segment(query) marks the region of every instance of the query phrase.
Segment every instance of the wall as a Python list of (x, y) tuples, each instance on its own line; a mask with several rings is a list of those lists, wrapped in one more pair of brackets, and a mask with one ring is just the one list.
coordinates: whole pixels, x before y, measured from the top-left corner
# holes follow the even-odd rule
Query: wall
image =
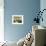
[[(45, 26), (46, 28), (46, 19), (45, 21), (46, 17), (46, 10), (43, 12), (42, 18), (43, 16), (43, 21), (44, 22), (40, 21), (40, 25)], [(40, 7), (41, 11), (44, 9), (46, 9), (46, 4), (46, 0), (40, 0)]]
[(4, 41), (4, 0), (0, 0), (0, 42)]
[[(34, 17), (36, 17), (35, 11), (36, 12), (38, 12), (40, 8), (40, 0), (4, 0), (5, 3), (3, 4), (5, 5), (4, 8), (4, 27), (5, 35), (4, 33), (5, 37), (5, 40), (10, 41), (17, 41), (21, 38), (25, 36), (32, 28), (32, 19), (33, 21)], [(12, 15), (24, 15), (24, 24), (22, 25), (13, 25), (12, 22)]]

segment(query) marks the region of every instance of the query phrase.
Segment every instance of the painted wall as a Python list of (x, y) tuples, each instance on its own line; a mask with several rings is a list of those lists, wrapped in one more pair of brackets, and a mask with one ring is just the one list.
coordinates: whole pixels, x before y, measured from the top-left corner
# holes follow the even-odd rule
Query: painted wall
[(0, 42), (4, 41), (4, 0), (0, 0)]
[[(41, 25), (46, 27), (46, 10), (43, 12), (42, 18), (43, 16), (43, 23), (41, 20), (40, 25)], [(46, 0), (41, 0), (40, 3), (40, 7), (41, 11), (44, 9), (46, 9), (46, 4)]]
[[(40, 6), (40, 0), (5, 0), (4, 3), (5, 1), (4, 6), (5, 4), (4, 9), (4, 26), (5, 36), (5, 40), (10, 41), (17, 41), (21, 38), (25, 36), (30, 30), (31, 32), (32, 26), (32, 21), (34, 18), (35, 16), (36, 18), (36, 14), (35, 14), (38, 10), (39, 12)], [(12, 15), (24, 15), (24, 24), (22, 25), (13, 25), (12, 22)]]

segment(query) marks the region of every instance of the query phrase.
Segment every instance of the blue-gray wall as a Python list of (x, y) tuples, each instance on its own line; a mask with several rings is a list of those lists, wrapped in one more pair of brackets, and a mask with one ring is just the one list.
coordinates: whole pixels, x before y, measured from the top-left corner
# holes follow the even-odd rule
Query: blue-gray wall
[[(4, 3), (5, 1), (4, 6), (5, 4), (4, 11), (4, 27), (5, 35), (4, 33), (5, 37), (5, 40), (12, 41), (17, 41), (21, 38), (25, 36), (31, 29), (32, 27), (32, 21), (35, 16), (36, 18), (36, 14), (35, 14), (38, 10), (39, 12), (40, 6), (40, 0), (5, 0)], [(13, 25), (12, 22), (12, 15), (24, 15), (24, 24), (22, 25)]]
[[(42, 18), (43, 16), (43, 21), (44, 22), (40, 21), (40, 25), (45, 26), (46, 28), (46, 10), (43, 12)], [(46, 0), (41, 0), (40, 3), (40, 10), (43, 11), (41, 10), (46, 9), (46, 4)]]

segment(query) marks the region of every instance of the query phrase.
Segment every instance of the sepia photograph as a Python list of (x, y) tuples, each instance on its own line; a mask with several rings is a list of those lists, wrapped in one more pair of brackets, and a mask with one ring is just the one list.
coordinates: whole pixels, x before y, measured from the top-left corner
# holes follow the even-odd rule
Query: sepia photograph
[(12, 18), (12, 24), (23, 24), (23, 15), (13, 15)]

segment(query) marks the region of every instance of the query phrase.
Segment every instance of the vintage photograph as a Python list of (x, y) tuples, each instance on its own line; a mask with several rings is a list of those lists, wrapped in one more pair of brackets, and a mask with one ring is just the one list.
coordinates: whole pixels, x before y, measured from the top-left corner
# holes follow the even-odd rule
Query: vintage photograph
[(23, 24), (23, 15), (13, 15), (12, 18), (12, 24)]

